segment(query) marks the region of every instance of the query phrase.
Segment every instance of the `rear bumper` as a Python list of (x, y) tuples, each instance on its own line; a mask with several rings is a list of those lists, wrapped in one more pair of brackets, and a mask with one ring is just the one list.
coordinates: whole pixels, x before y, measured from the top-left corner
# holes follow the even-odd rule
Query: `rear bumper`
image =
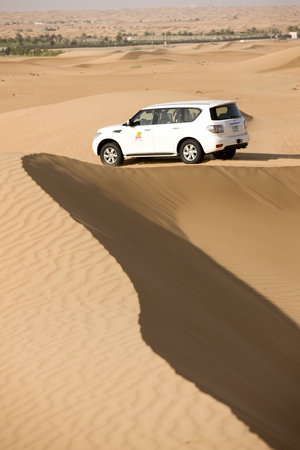
[(206, 154), (217, 152), (221, 152), (233, 149), (242, 149), (247, 147), (249, 142), (249, 135), (247, 132), (241, 135), (231, 136), (230, 137), (226, 136), (222, 137), (220, 136), (216, 137), (210, 141), (208, 145), (205, 146), (204, 151)]

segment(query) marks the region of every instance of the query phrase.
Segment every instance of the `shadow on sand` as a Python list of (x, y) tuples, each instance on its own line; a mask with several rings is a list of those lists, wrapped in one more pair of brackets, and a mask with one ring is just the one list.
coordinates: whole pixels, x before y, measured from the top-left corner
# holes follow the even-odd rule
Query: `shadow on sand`
[[(173, 233), (149, 220), (132, 208), (125, 207), (122, 198), (126, 190), (135, 188), (133, 179), (128, 185), (128, 178), (121, 182), (114, 195), (105, 189), (112, 169), (97, 166), (58, 156), (41, 154), (23, 157), (23, 167), (32, 179), (77, 221), (85, 226), (92, 234), (115, 258), (132, 281), (139, 296), (141, 311), (139, 321), (143, 338), (148, 345), (174, 368), (176, 372), (194, 383), (198, 388), (229, 406), (236, 415), (275, 450), (296, 450), (300, 448), (300, 430), (299, 426), (300, 408), (299, 394), (300, 390), (300, 333), (297, 325), (264, 297), (221, 267), (182, 236)], [(125, 170), (119, 169), (118, 174), (121, 180)]]
[[(300, 155), (290, 154), (281, 154), (259, 153), (254, 153), (238, 152), (238, 150), (232, 162), (243, 162), (247, 161), (252, 162), (259, 162), (280, 160), (278, 159), (286, 160), (296, 160), (300, 162)], [(158, 164), (162, 165), (167, 164), (177, 165), (178, 164), (183, 164), (179, 156), (175, 156), (173, 157), (164, 157), (126, 158), (123, 164), (124, 167), (128, 166), (141, 165), (149, 165)], [(216, 161), (214, 157), (208, 154), (205, 157), (201, 165), (208, 164), (212, 162)], [(226, 161), (221, 161), (222, 164), (230, 164), (230, 160)]]

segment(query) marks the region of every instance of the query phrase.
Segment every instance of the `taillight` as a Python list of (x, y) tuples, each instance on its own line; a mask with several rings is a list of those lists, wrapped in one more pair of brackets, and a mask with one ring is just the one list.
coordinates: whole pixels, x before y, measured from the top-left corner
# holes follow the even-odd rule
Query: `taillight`
[(207, 126), (207, 130), (213, 133), (224, 133), (224, 129), (223, 125), (209, 125), (211, 126)]

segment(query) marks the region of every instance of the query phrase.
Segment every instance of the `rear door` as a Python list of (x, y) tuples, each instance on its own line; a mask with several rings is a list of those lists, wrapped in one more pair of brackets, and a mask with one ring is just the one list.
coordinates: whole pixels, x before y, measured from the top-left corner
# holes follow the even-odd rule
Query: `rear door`
[(180, 139), (182, 126), (181, 113), (181, 108), (166, 108), (157, 110), (157, 118), (153, 127), (153, 138), (155, 153), (160, 154), (172, 154), (176, 153), (177, 149), (177, 144)]
[(212, 120), (218, 121), (218, 125), (223, 125), (224, 129), (225, 136), (233, 136), (245, 133), (244, 120), (237, 106), (233, 102), (233, 104), (222, 105), (210, 109), (211, 116)]

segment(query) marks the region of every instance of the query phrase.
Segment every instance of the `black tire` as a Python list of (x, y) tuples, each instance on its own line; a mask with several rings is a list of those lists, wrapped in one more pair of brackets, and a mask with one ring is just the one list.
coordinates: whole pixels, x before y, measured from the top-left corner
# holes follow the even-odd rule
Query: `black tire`
[(204, 152), (199, 142), (193, 139), (187, 139), (181, 144), (179, 152), (180, 156), (180, 157), (183, 162), (187, 164), (194, 164), (201, 163), (203, 160), (204, 156)]
[(103, 165), (114, 166), (119, 166), (123, 163), (124, 159), (120, 146), (116, 143), (114, 142), (110, 142), (108, 143), (107, 143), (101, 148), (100, 153), (100, 158)]
[(232, 159), (235, 155), (236, 151), (235, 149), (232, 149), (222, 152), (215, 153), (214, 156), (215, 159), (227, 160)]

